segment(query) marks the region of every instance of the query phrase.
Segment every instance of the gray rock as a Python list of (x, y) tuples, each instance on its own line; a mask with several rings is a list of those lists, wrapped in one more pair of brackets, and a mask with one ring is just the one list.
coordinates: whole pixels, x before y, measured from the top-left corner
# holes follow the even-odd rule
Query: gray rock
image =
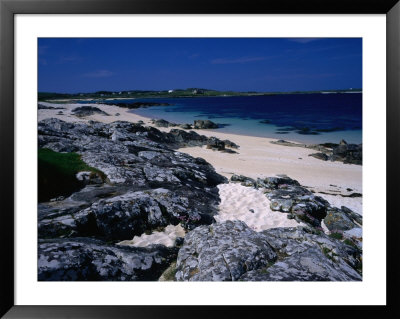
[(274, 261), (277, 257), (265, 238), (252, 230), (240, 221), (225, 221), (227, 222), (213, 224), (209, 226), (201, 226), (190, 232), (186, 235), (184, 243), (178, 254), (177, 265), (177, 271), (175, 277), (177, 281), (229, 281), (238, 280), (245, 272), (265, 266), (270, 262)]
[(233, 174), (230, 179), (230, 181), (235, 182), (240, 182), (241, 184), (242, 185), (248, 187), (257, 187), (256, 181), (254, 179), (241, 175), (239, 175)]
[(362, 228), (358, 227), (356, 227), (349, 230), (344, 231), (343, 233), (343, 237), (347, 238), (351, 238), (362, 239)]
[(281, 176), (273, 177), (269, 177), (262, 179), (258, 178), (257, 181), (257, 187), (260, 187), (268, 189), (279, 189), (277, 188), (288, 186), (286, 185), (300, 186), (299, 182), (290, 178), (285, 175), (279, 175)]
[(83, 107), (78, 107), (73, 109), (72, 112), (75, 115), (79, 117), (83, 117), (92, 115), (97, 114), (99, 114), (107, 116), (110, 115), (96, 107), (88, 106), (81, 106)]
[(342, 212), (348, 216), (353, 222), (359, 224), (361, 227), (362, 223), (362, 216), (354, 212), (350, 209), (344, 206), (341, 206), (341, 208)]
[(116, 280), (121, 281), (142, 281), (157, 280), (164, 271), (176, 257), (177, 248), (170, 248), (160, 245), (154, 245), (146, 248), (124, 247), (120, 247), (113, 245), (108, 245), (101, 241), (85, 238), (78, 238), (74, 239), (65, 239), (39, 240), (38, 249), (38, 281), (112, 281)]
[[(110, 124), (104, 124), (91, 121), (87, 124), (83, 123), (67, 123), (53, 118), (39, 122), (39, 147), (46, 147), (58, 152), (73, 151), (78, 152), (84, 162), (104, 173), (108, 184), (102, 184), (97, 187), (86, 188), (74, 194), (67, 200), (50, 209), (45, 205), (39, 206), (39, 232), (41, 237), (76, 236), (93, 236), (110, 239), (131, 239), (133, 235), (158, 227), (163, 227), (168, 223), (181, 223), (188, 229), (204, 224), (210, 224), (213, 220), (219, 201), (217, 185), (226, 181), (224, 177), (216, 173), (213, 167), (205, 161), (173, 150), (168, 147), (176, 141), (172, 134), (161, 132), (154, 128), (146, 128), (138, 124), (117, 121)], [(149, 220), (149, 214), (155, 215)], [(166, 190), (161, 194), (158, 190)], [(59, 212), (54, 215), (54, 209)]]
[(326, 217), (324, 218), (324, 222), (327, 228), (332, 232), (338, 232), (351, 229), (355, 227), (356, 226), (341, 210), (334, 208), (328, 210)]
[(358, 225), (362, 225), (362, 216), (357, 214), (346, 207), (342, 206), (342, 209), (334, 208), (330, 208), (327, 210), (327, 214), (325, 218), (324, 217), (324, 222), (328, 229), (332, 232), (341, 232), (352, 229), (358, 227)]
[(358, 249), (344, 244), (337, 240), (330, 238), (323, 233), (315, 234), (309, 233), (303, 228), (299, 227), (295, 228), (275, 228), (260, 232), (274, 249), (278, 256), (278, 261), (263, 268), (250, 271), (241, 276), (239, 280), (248, 281), (358, 281), (362, 280), (361, 273), (361, 254)]
[(175, 123), (172, 123), (163, 119), (152, 119), (151, 122), (153, 124), (157, 127), (174, 127), (179, 125)]
[(220, 151), (225, 150), (225, 143), (222, 141), (214, 137), (210, 137), (207, 142), (207, 148), (210, 149), (214, 149)]
[(193, 125), (195, 129), (215, 129), (219, 127), (217, 124), (209, 120), (195, 120)]
[(312, 153), (314, 154), (310, 154), (309, 156), (322, 160), (327, 161), (329, 158), (329, 156), (323, 153)]
[(341, 161), (345, 163), (352, 164), (362, 165), (362, 144), (347, 144), (343, 139), (339, 144), (338, 146), (332, 148), (332, 155), (329, 160), (336, 161)]
[(227, 147), (237, 149), (239, 148), (239, 145), (238, 145), (233, 142), (229, 140), (225, 140), (221, 141), (224, 142), (226, 148)]
[(361, 281), (361, 251), (357, 248), (343, 243), (324, 234), (303, 227), (289, 228), (276, 228), (257, 233), (252, 230), (240, 221), (228, 221), (207, 226), (200, 226), (186, 235), (184, 243), (178, 254), (175, 278), (178, 281), (229, 281), (233, 280), (248, 281)]
[(270, 208), (275, 211), (281, 211), (286, 213), (288, 212), (297, 221), (306, 223), (314, 227), (321, 228), (321, 221), (326, 215), (327, 208), (331, 206), (327, 201), (320, 197), (315, 195), (305, 188), (294, 184), (279, 184), (278, 188), (270, 191), (266, 194), (267, 198), (271, 201)]
[(190, 124), (186, 124), (188, 123), (179, 125), (180, 128), (185, 129), (192, 129), (192, 125)]

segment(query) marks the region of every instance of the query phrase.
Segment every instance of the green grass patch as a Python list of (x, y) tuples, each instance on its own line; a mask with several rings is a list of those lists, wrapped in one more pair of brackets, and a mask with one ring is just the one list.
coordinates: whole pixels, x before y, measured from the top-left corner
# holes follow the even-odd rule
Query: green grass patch
[(337, 232), (334, 232), (329, 235), (331, 238), (332, 238), (340, 240), (343, 239), (343, 235), (342, 234)]
[(84, 186), (84, 183), (76, 179), (76, 174), (81, 171), (89, 171), (100, 176), (105, 181), (105, 174), (99, 170), (91, 167), (81, 160), (81, 156), (76, 153), (60, 153), (52, 151), (53, 150), (43, 148), (38, 150), (38, 196), (39, 202), (47, 201), (52, 198), (60, 196), (67, 196), (80, 189)]

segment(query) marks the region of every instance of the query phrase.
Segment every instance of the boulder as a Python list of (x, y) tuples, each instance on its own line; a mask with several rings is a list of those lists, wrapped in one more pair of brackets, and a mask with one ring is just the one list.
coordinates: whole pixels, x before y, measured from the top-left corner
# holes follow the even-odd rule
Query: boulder
[(317, 281), (361, 281), (361, 252), (358, 248), (329, 237), (322, 233), (313, 231), (303, 227), (275, 228), (257, 233), (252, 230), (241, 221), (228, 221), (207, 226), (200, 226), (186, 235), (184, 243), (178, 254), (175, 277), (176, 281)]
[(332, 150), (332, 154), (330, 158), (330, 160), (335, 161), (341, 161), (347, 164), (353, 164), (362, 165), (362, 144), (356, 145), (358, 144), (348, 144), (344, 141), (342, 140), (336, 148), (335, 146)]
[(180, 128), (185, 129), (192, 129), (192, 125), (190, 124), (184, 123), (186, 124), (183, 124), (179, 125)]
[(207, 148), (210, 149), (214, 149), (220, 151), (225, 150), (225, 143), (222, 141), (214, 137), (210, 137), (207, 142)]
[(271, 201), (270, 208), (275, 211), (281, 211), (287, 213), (289, 213), (288, 218), (293, 218), (299, 222), (303, 222), (313, 227), (321, 228), (321, 220), (326, 216), (326, 212), (329, 206), (329, 203), (321, 197), (313, 195), (310, 191), (303, 187), (294, 185), (282, 185), (277, 189), (273, 190), (266, 194), (267, 198)]
[(346, 207), (342, 206), (342, 208), (340, 209), (332, 207), (327, 210), (327, 214), (324, 219), (324, 223), (328, 229), (332, 232), (338, 232), (342, 233), (342, 232), (356, 228), (362, 225), (362, 216), (357, 214)]
[(239, 280), (244, 281), (361, 281), (361, 253), (359, 249), (345, 244), (322, 233), (314, 234), (301, 227), (294, 228), (276, 228), (267, 230), (260, 233), (265, 236), (267, 241), (273, 247), (279, 259), (274, 263), (261, 268), (250, 271), (241, 276)]
[(240, 221), (225, 221), (227, 222), (213, 224), (209, 226), (200, 226), (186, 235), (184, 243), (178, 254), (175, 278), (179, 281), (234, 281), (239, 279), (245, 272), (265, 266), (270, 262), (273, 262), (277, 257), (275, 253), (264, 237), (252, 230)]
[(75, 115), (79, 117), (83, 117), (92, 115), (97, 114), (108, 116), (109, 114), (103, 111), (96, 107), (88, 106), (81, 106), (83, 107), (78, 107), (73, 109), (72, 112)]
[(230, 181), (235, 182), (240, 182), (241, 184), (242, 185), (248, 187), (257, 187), (257, 184), (255, 180), (251, 178), (241, 175), (239, 175), (233, 174), (230, 179)]
[(233, 142), (229, 140), (225, 140), (221, 141), (224, 142), (226, 148), (227, 147), (237, 149), (239, 148), (239, 145), (238, 145)]
[(218, 128), (218, 125), (215, 123), (209, 120), (195, 120), (194, 123), (194, 129), (214, 129)]
[(164, 271), (176, 257), (177, 252), (177, 248), (168, 248), (162, 245), (154, 245), (146, 248), (126, 247), (120, 247), (113, 245), (107, 244), (101, 241), (87, 238), (77, 238), (73, 239), (63, 239), (39, 240), (38, 247), (38, 281), (142, 281), (157, 280)]
[(178, 124), (172, 123), (167, 121), (163, 119), (152, 119), (151, 122), (153, 124), (157, 127), (173, 127), (178, 126)]
[(326, 161), (329, 159), (328, 155), (327, 155), (323, 153), (312, 153), (314, 154), (310, 154), (308, 155), (318, 159)]

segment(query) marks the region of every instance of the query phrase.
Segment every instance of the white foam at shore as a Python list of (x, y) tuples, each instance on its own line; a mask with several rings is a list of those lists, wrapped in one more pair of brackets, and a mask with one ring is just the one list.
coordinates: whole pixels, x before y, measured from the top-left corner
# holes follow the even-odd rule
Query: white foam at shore
[(221, 201), (219, 207), (219, 214), (213, 217), (219, 222), (222, 222), (228, 220), (240, 220), (246, 223), (251, 228), (257, 232), (272, 228), (281, 227), (295, 227), (301, 225), (292, 219), (287, 219), (287, 214), (282, 212), (272, 211), (270, 208), (270, 202), (262, 191), (252, 188), (233, 183), (228, 184), (222, 184), (218, 185)]
[(144, 247), (148, 246), (152, 244), (161, 244), (170, 247), (174, 246), (176, 238), (185, 236), (185, 231), (180, 224), (176, 225), (177, 226), (172, 225), (168, 225), (161, 233), (156, 231), (150, 234), (151, 235), (143, 234), (140, 236), (136, 236), (131, 240), (127, 240), (119, 242), (118, 245), (122, 245), (138, 247)]

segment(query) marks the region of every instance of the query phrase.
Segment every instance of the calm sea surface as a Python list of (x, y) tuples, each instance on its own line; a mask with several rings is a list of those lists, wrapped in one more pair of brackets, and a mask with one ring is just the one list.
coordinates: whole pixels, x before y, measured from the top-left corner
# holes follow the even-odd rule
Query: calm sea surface
[(209, 119), (222, 126), (217, 130), (222, 132), (290, 140), (305, 143), (320, 143), (329, 142), (338, 143), (342, 138), (351, 143), (362, 143), (362, 93), (340, 93), (335, 94), (298, 94), (240, 97), (211, 97), (148, 99), (112, 100), (106, 102), (125, 102), (125, 103), (142, 101), (151, 102), (165, 102), (172, 105), (135, 109), (130, 112), (152, 118), (162, 118), (169, 121), (179, 123), (192, 123), (197, 119)]

